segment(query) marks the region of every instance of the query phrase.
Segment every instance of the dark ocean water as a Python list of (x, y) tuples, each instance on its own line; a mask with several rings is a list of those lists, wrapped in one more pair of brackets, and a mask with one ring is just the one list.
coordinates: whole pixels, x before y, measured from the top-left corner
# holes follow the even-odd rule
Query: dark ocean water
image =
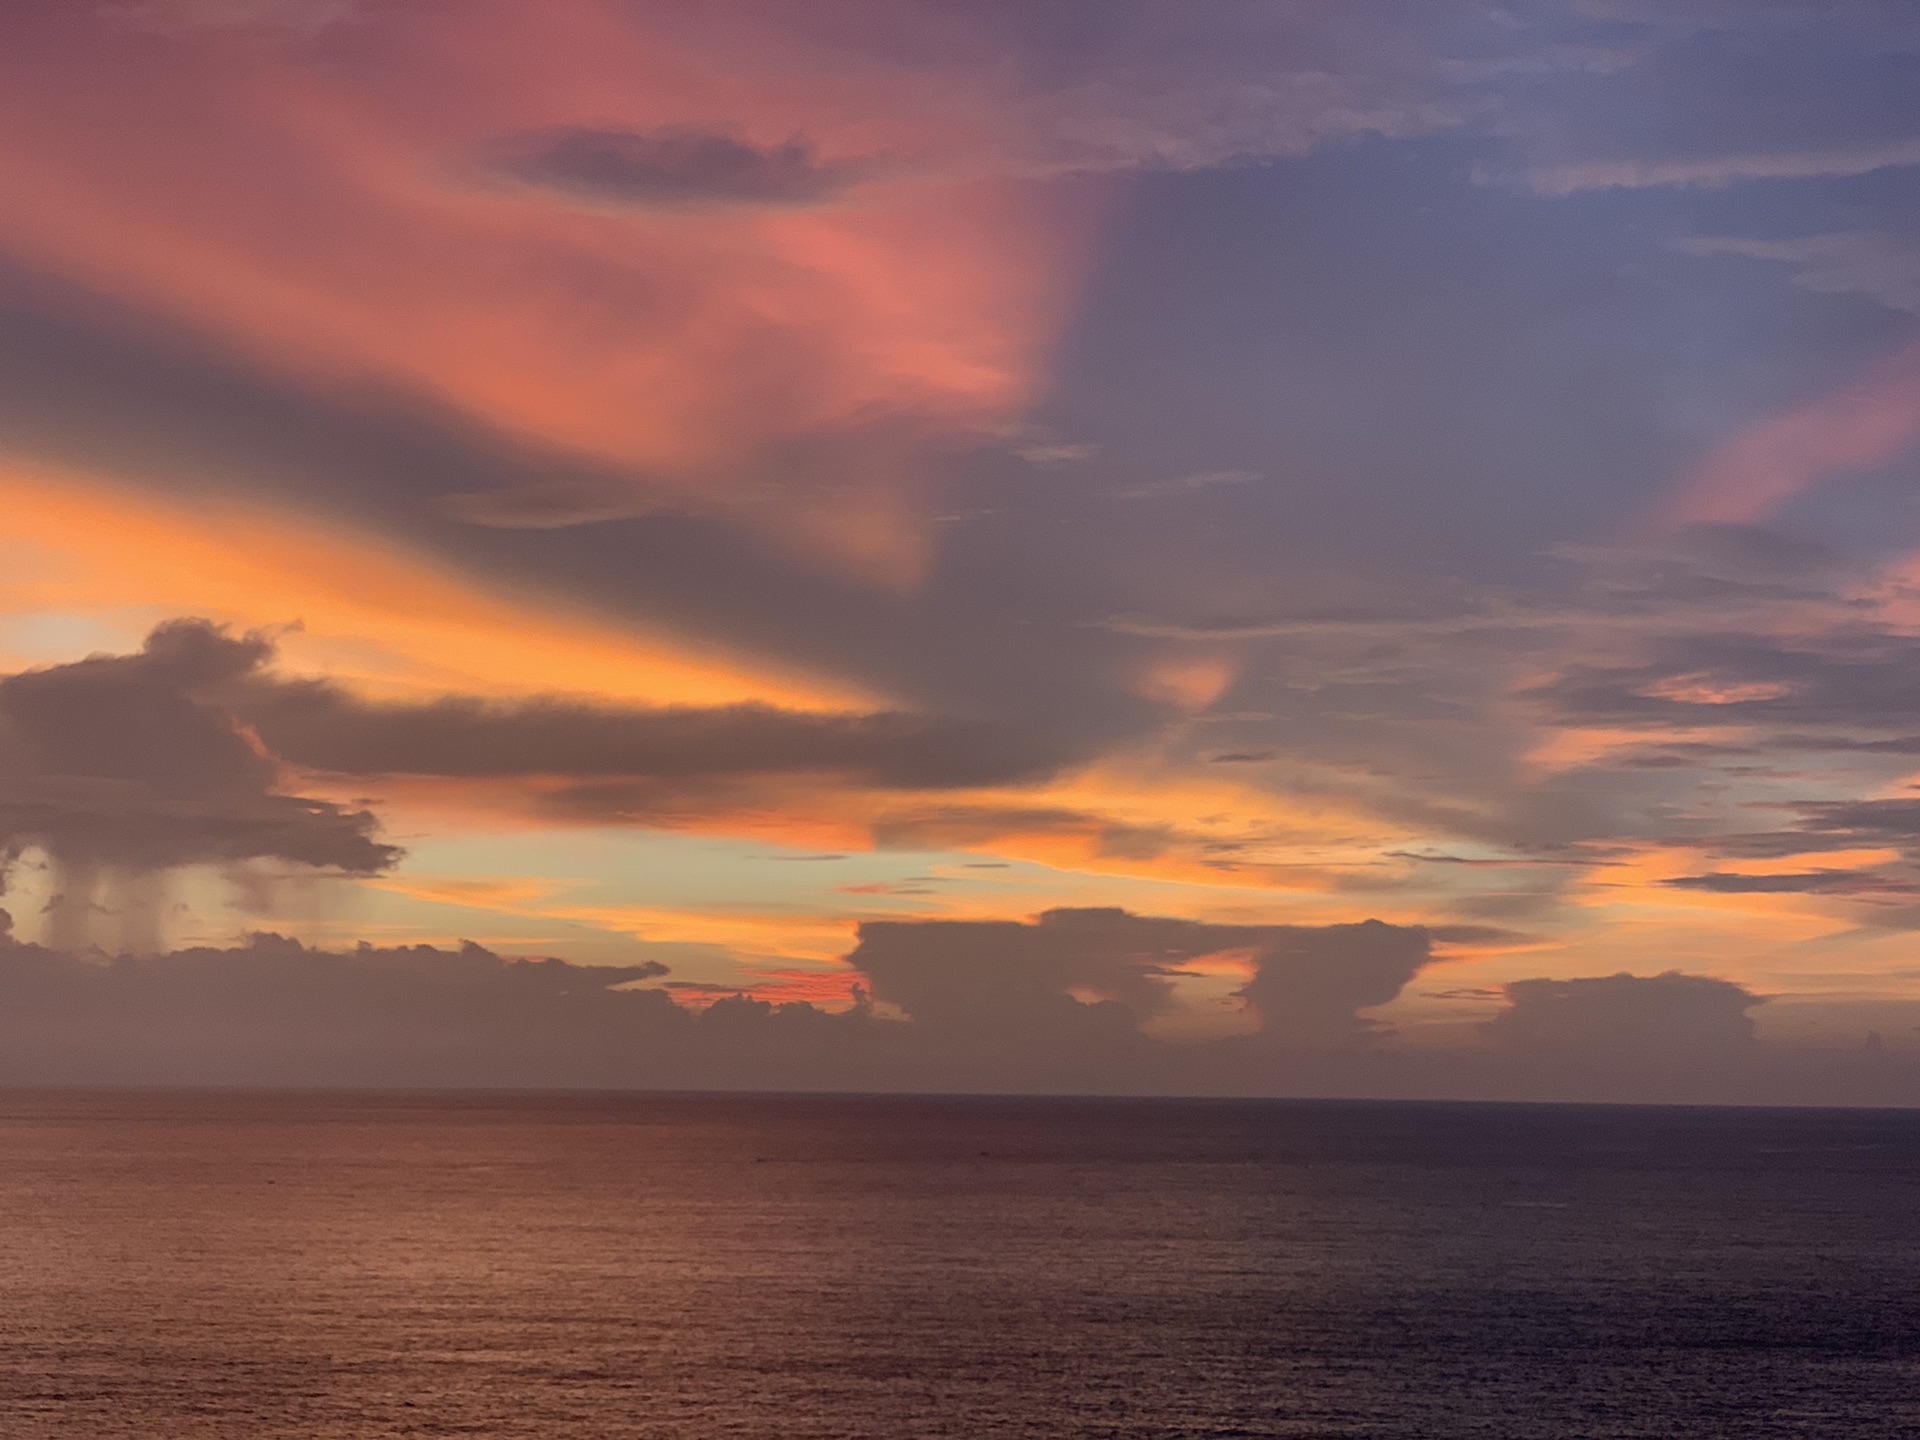
[(1304, 1103), (687, 1097), (324, 1096), (0, 1093), (0, 1436), (37, 1436), (966, 1437), (1890, 1437), (1920, 1434), (1920, 1114)]

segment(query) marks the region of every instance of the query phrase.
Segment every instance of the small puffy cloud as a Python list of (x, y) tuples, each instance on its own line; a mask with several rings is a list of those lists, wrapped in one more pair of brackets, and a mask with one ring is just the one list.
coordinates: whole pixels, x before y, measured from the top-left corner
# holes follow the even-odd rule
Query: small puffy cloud
[(572, 124), (524, 132), (494, 141), (485, 160), (492, 171), (522, 183), (602, 204), (666, 210), (715, 206), (793, 206), (817, 204), (833, 197), (856, 179), (851, 167), (819, 162), (810, 144), (798, 138), (764, 148), (727, 132), (672, 126), (645, 132)]

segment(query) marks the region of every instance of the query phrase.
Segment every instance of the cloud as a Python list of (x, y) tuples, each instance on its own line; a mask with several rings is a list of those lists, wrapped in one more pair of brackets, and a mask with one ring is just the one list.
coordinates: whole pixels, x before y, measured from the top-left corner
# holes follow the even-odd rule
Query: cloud
[(1320, 927), (1220, 925), (1133, 915), (1122, 909), (1062, 909), (1046, 912), (1031, 923), (1000, 921), (874, 921), (863, 923), (848, 962), (866, 975), (875, 999), (897, 1006), (920, 1024), (939, 1032), (1053, 1026), (1064, 1016), (1131, 1029), (1175, 1005), (1174, 979), (1183, 963), (1228, 951), (1245, 951), (1252, 974), (1240, 993), (1261, 1018), (1260, 1035), (1270, 1042), (1306, 1047), (1336, 1047), (1365, 1040), (1375, 1032), (1356, 1012), (1392, 1000), (1429, 959), (1426, 932), (1377, 922)]
[[(1088, 910), (1051, 912), (1033, 923), (868, 924), (851, 959), (874, 988), (842, 1012), (721, 995), (702, 1011), (676, 1006), (669, 992), (714, 999), (716, 986), (648, 983), (666, 972), (658, 963), (608, 968), (506, 958), (477, 945), (317, 950), (268, 934), (231, 949), (200, 948), (112, 961), (15, 943), (0, 926), (0, 1081), (20, 1082), (596, 1086), (857, 1089), (1257, 1089), (1268, 1084), (1275, 1051), (1354, 1054), (1367, 1033), (1351, 1010), (1396, 988), (1425, 961), (1424, 937), (1394, 926), (1225, 927)], [(1160, 1040), (1141, 1032), (1141, 1023), (1172, 1008), (1184, 961), (1236, 941), (1263, 947), (1259, 976), (1273, 1033), (1250, 1043)], [(1089, 987), (1121, 998), (1074, 994)]]
[(1220, 470), (1187, 474), (1163, 481), (1152, 482), (1125, 488), (1114, 492), (1114, 498), (1128, 500), (1156, 499), (1182, 496), (1216, 488), (1249, 484), (1265, 478), (1261, 472), (1246, 470)]
[(392, 866), (400, 851), (376, 840), (373, 815), (279, 791), (274, 765), (208, 694), (254, 670), (271, 650), (258, 636), (236, 641), (201, 623), (179, 622), (158, 626), (137, 655), (103, 656), (0, 679), (0, 847), (13, 856), (32, 846), (46, 852), (58, 871), (54, 933), (68, 944), (86, 939), (97, 886), (186, 865), (275, 861), (319, 871), (368, 875)]
[(1090, 443), (1064, 442), (1033, 442), (1016, 447), (1014, 453), (1031, 464), (1040, 465), (1051, 465), (1087, 461), (1098, 453), (1098, 446)]
[(509, 701), (453, 696), (423, 703), (369, 702), (332, 683), (250, 677), (229, 689), (230, 704), (275, 756), (296, 765), (339, 775), (486, 778), (541, 776), (587, 779), (692, 780), (784, 774), (833, 775), (848, 783), (890, 789), (945, 789), (1041, 779), (1065, 758), (1052, 746), (996, 726), (955, 722), (896, 712), (850, 714), (794, 712), (763, 704), (649, 708), (551, 698)]
[[(1863, 627), (1853, 634), (1844, 629), (1776, 638), (1762, 634), (1681, 635), (1649, 646), (1653, 653), (1638, 663), (1606, 666), (1571, 665), (1551, 681), (1523, 692), (1526, 698), (1546, 701), (1568, 720), (1630, 724), (1740, 726), (1760, 724), (1842, 730), (1841, 747), (1856, 748), (1855, 733), (1877, 729), (1905, 730), (1920, 699), (1920, 679), (1913, 668), (1920, 659), (1920, 638)], [(1795, 735), (1802, 749), (1822, 743), (1817, 733)], [(1899, 736), (1886, 750), (1902, 754), (1908, 737)]]
[(820, 163), (811, 145), (799, 138), (763, 148), (726, 132), (671, 125), (647, 132), (573, 125), (519, 133), (501, 138), (488, 148), (487, 163), (497, 173), (527, 184), (595, 202), (668, 210), (717, 205), (788, 206), (817, 204), (836, 195), (856, 179), (853, 166)]
[(138, 655), (95, 658), (0, 679), (0, 718), (8, 724), (9, 753), (42, 774), (72, 775), (249, 798), (272, 778), (274, 761), (345, 777), (418, 776), (476, 779), (530, 776), (675, 780), (822, 773), (881, 788), (943, 789), (1044, 778), (1063, 760), (1049, 744), (1026, 739), (1003, 727), (894, 713), (793, 712), (767, 704), (651, 707), (550, 697), (514, 700), (451, 695), (424, 702), (370, 701), (331, 681), (287, 678), (270, 670), (275, 645), (261, 632), (240, 636), (204, 620), (180, 619), (157, 626)]
[[(1580, 160), (1530, 167), (1519, 173), (1522, 182), (1540, 196), (1560, 197), (1597, 190), (1672, 187), (1714, 189), (1749, 180), (1861, 176), (1881, 170), (1920, 165), (1920, 136), (1859, 145), (1830, 148), (1712, 155)], [(1500, 183), (1506, 177), (1497, 165), (1483, 165), (1475, 174), (1484, 183)]]
[(689, 509), (686, 498), (674, 496), (669, 487), (651, 486), (637, 478), (614, 482), (602, 479), (597, 481), (541, 482), (493, 492), (449, 492), (439, 497), (439, 505), (448, 515), (470, 524), (505, 530), (561, 529), (581, 525)]
[(1174, 845), (1178, 834), (1172, 826), (1128, 822), (1083, 809), (1044, 805), (974, 803), (937, 805), (907, 805), (888, 809), (872, 821), (872, 837), (880, 846), (905, 849), (972, 848), (1015, 837), (1066, 837), (1085, 840), (1096, 855), (1140, 859), (1158, 858)]
[(1801, 267), (1792, 275), (1792, 284), (1819, 293), (1864, 295), (1894, 309), (1920, 314), (1920, 250), (1882, 232), (1864, 231), (1775, 239), (1701, 236), (1676, 239), (1671, 247), (1683, 253), (1708, 258), (1729, 257), (1788, 263)]
[(1750, 1053), (1757, 1034), (1749, 1012), (1765, 999), (1730, 981), (1669, 971), (1649, 978), (1627, 974), (1567, 980), (1531, 979), (1509, 983), (1503, 988), (1509, 1006), (1484, 1027), (1488, 1040), (1499, 1049), (1516, 1052), (1598, 1055), (1617, 1061), (1693, 1062), (1701, 1058)]
[(1916, 885), (1869, 871), (1839, 869), (1789, 873), (1747, 874), (1723, 872), (1669, 878), (1660, 882), (1663, 886), (1720, 894), (1846, 894), (1913, 893)]
[[(1187, 954), (1241, 929), (1083, 910), (1022, 924), (874, 932), (862, 946), (891, 991), (916, 1001), (929, 1018), (891, 1018), (888, 1004), (863, 996), (837, 1012), (802, 1002), (778, 1004), (660, 980), (659, 963), (604, 967), (506, 957), (477, 945), (318, 949), (262, 934), (241, 945), (108, 960), (14, 942), (0, 918), (0, 1084), (54, 1084), (584, 1088), (1403, 1096), (1445, 1098), (1911, 1103), (1920, 1095), (1920, 1068), (1893, 1051), (1821, 1051), (1756, 1039), (1749, 1014), (1760, 998), (1729, 982), (1682, 974), (1515, 982), (1497, 993), (1469, 986), (1463, 998), (1506, 1004), (1476, 1043), (1439, 1050), (1363, 1044), (1349, 1006), (1386, 990), (1417, 958), (1417, 941), (1397, 926), (1255, 927), (1278, 945), (1273, 983), (1298, 1023), (1318, 1016), (1331, 1030), (1170, 1040), (1140, 1031), (1141, 1012), (1163, 1005), (1162, 984), (1181, 984)], [(1132, 1004), (1083, 994), (1086, 986), (1133, 986)], [(675, 1004), (674, 994), (713, 1002), (700, 1009)]]

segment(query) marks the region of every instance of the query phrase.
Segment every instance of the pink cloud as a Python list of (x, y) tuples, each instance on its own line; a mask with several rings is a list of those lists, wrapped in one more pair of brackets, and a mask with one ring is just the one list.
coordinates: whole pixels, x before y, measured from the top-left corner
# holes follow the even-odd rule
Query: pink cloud
[(1890, 462), (1920, 441), (1920, 344), (1914, 344), (1874, 364), (1848, 385), (1751, 426), (1713, 450), (1657, 512), (1656, 527), (1667, 532), (1695, 522), (1749, 523), (1763, 520), (1800, 495), (1833, 476)]
[[(0, 248), (199, 327), (308, 384), (389, 386), (452, 408), (509, 435), (608, 462), (633, 478), (629, 513), (667, 500), (728, 508), (826, 562), (899, 583), (911, 580), (924, 548), (925, 521), (906, 475), (919, 447), (962, 439), (1021, 410), (1040, 384), (1099, 201), (1092, 188), (993, 178), (1005, 123), (963, 69), (930, 75), (887, 55), (833, 54), (775, 34), (687, 35), (671, 6), (476, 0), (457, 7), (393, 7), (304, 39), (224, 27), (156, 31), (61, 7), (24, 21), (0, 62), (0, 180), (14, 200), (0, 224)], [(698, 198), (700, 160), (787, 166), (789, 189), (817, 175), (813, 205), (755, 203), (755, 177), (715, 189), (715, 203), (664, 207), (502, 176), (487, 157), (569, 127), (621, 137), (642, 166), (685, 151), (669, 181)], [(764, 466), (769, 450), (806, 442), (817, 469), (783, 492)], [(580, 518), (623, 512), (601, 495)], [(676, 153), (658, 135), (695, 137)]]

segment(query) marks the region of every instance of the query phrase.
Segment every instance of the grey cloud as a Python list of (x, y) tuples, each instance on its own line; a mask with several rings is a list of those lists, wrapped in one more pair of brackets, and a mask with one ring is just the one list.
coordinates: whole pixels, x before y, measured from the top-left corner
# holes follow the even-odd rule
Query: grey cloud
[(857, 177), (850, 166), (820, 163), (809, 144), (798, 138), (766, 148), (725, 132), (672, 127), (646, 132), (584, 126), (560, 126), (503, 137), (488, 148), (487, 165), (496, 173), (526, 184), (592, 201), (649, 209), (675, 209), (716, 205), (785, 206), (817, 204), (837, 194)]
[(1724, 872), (1670, 878), (1659, 882), (1668, 887), (1726, 894), (1759, 894), (1782, 893), (1831, 894), (1912, 893), (1914, 884), (1869, 871), (1840, 869), (1754, 875)]
[[(848, 962), (866, 974), (875, 998), (898, 1006), (929, 1030), (966, 1032), (1049, 1025), (1063, 1015), (1126, 1029), (1167, 1010), (1175, 1001), (1171, 979), (1183, 962), (1229, 950), (1250, 950), (1256, 973), (1241, 992), (1262, 1018), (1261, 1036), (1269, 1042), (1312, 1047), (1338, 1046), (1366, 1039), (1374, 1032), (1355, 1012), (1391, 1000), (1429, 959), (1426, 932), (1377, 922), (1322, 927), (1222, 925), (1140, 916), (1118, 909), (1063, 909), (1046, 912), (1032, 923), (971, 921), (866, 922)], [(1102, 1003), (1084, 1004), (1070, 993), (1077, 988), (1104, 997)]]
[[(1801, 1051), (1760, 1040), (1751, 1012), (1765, 1000), (1737, 984), (1706, 976), (1671, 971), (1648, 977), (1623, 974), (1565, 980), (1528, 979), (1503, 986), (1506, 1007), (1480, 1028), (1491, 1071), (1504, 1075), (1505, 1082), (1542, 1099), (1656, 1101), (1681, 1099), (1711, 1103), (1763, 1103), (1791, 1097), (1806, 1103), (1834, 1081)], [(1888, 1076), (1860, 1087), (1886, 1094)], [(1890, 1088), (1910, 1087), (1918, 1076), (1903, 1076)], [(1858, 1086), (1867, 1077), (1855, 1075), (1848, 1083)]]
[[(830, 774), (882, 788), (933, 789), (1007, 782), (1045, 775), (1062, 761), (1057, 750), (1002, 728), (898, 713), (816, 714), (753, 704), (701, 708), (601, 705), (555, 698), (510, 702), (455, 696), (417, 704), (366, 701), (332, 682), (284, 679), (269, 672), (273, 643), (257, 633), (238, 638), (206, 621), (178, 619), (156, 628), (139, 655), (92, 659), (0, 680), (0, 733), (25, 785), (71, 779), (106, 802), (130, 785), (171, 801), (245, 801), (260, 818), (289, 815), (313, 803), (266, 795), (275, 759), (317, 771), (356, 776), (401, 775), (477, 778), (527, 776), (613, 777), (670, 781), (781, 774)], [(317, 853), (259, 852), (357, 870), (380, 869), (393, 852), (352, 848), (324, 861)], [(272, 758), (258, 754), (240, 734), (241, 724), (264, 745)], [(367, 817), (334, 817), (349, 830)]]
[[(393, 864), (400, 851), (376, 840), (372, 814), (280, 791), (279, 765), (338, 775), (560, 780), (526, 802), (572, 818), (607, 823), (672, 824), (764, 801), (763, 785), (789, 777), (911, 792), (1014, 782), (1046, 775), (1066, 758), (1058, 744), (1004, 727), (894, 713), (814, 714), (758, 705), (647, 708), (547, 699), (507, 702), (455, 696), (413, 704), (369, 702), (330, 682), (284, 679), (268, 669), (274, 646), (260, 634), (237, 637), (202, 620), (160, 625), (137, 654), (94, 658), (0, 679), (0, 847), (13, 856), (37, 846), (59, 869), (56, 934), (64, 946), (87, 941), (101, 888), (115, 890), (132, 910), (147, 904), (123, 881), (177, 866), (267, 861), (337, 873), (370, 874)], [(1139, 850), (1142, 838), (1114, 835), (1115, 850)]]
[[(1294, 970), (1278, 981), (1293, 990), (1303, 964), (1326, 976), (1357, 965), (1363, 976), (1331, 993), (1318, 981), (1299, 992), (1299, 1014), (1319, 1014), (1335, 1027), (1320, 1043), (1275, 1043), (1272, 1035), (1168, 1042), (1139, 1033), (1137, 1010), (1115, 1001), (1082, 1003), (1061, 986), (1177, 972), (1181, 953), (1233, 930), (1100, 912), (1013, 931), (1084, 931), (1078, 943), (1032, 948), (1024, 974), (989, 928), (947, 936), (875, 936), (889, 982), (918, 997), (933, 1021), (889, 1019), (864, 999), (839, 1012), (724, 995), (700, 1011), (676, 1005), (656, 963), (609, 968), (503, 957), (476, 945), (316, 950), (267, 934), (232, 949), (198, 948), (136, 958), (65, 954), (7, 939), (0, 920), (0, 1084), (413, 1086), (1296, 1095), (1909, 1104), (1920, 1098), (1920, 1068), (1909, 1054), (1755, 1040), (1747, 1014), (1758, 998), (1724, 982), (1684, 975), (1527, 982), (1468, 998), (1507, 1002), (1479, 1044), (1439, 1049), (1350, 1044), (1353, 1017), (1337, 1008), (1381, 992), (1410, 964), (1412, 942), (1395, 927), (1253, 927), (1292, 936)], [(679, 994), (712, 996), (714, 987), (680, 986)], [(960, 972), (945, 978), (928, 972), (944, 962)]]
[(111, 878), (188, 865), (272, 861), (336, 872), (369, 874), (391, 866), (400, 852), (374, 839), (375, 819), (364, 812), (279, 792), (272, 762), (256, 751), (209, 694), (253, 670), (270, 652), (264, 639), (233, 640), (204, 625), (178, 622), (157, 627), (141, 651), (23, 672), (0, 680), (0, 847), (15, 855), (28, 846), (43, 849), (58, 867), (64, 936), (82, 938), (94, 886)]
[(1535, 938), (1526, 933), (1502, 927), (1467, 924), (1426, 926), (1430, 938), (1434, 943), (1466, 947), (1483, 947), (1523, 944)]
[[(1863, 176), (1884, 169), (1920, 166), (1920, 136), (1859, 145), (1730, 154), (1581, 160), (1531, 167), (1522, 172), (1524, 182), (1539, 195), (1561, 197), (1596, 190), (1671, 187), (1714, 189), (1749, 180)], [(1489, 166), (1477, 171), (1477, 177), (1491, 184), (1505, 178), (1497, 167)]]
[(1806, 830), (1825, 837), (1844, 839), (1849, 844), (1875, 842), (1911, 845), (1920, 840), (1920, 800), (1876, 799), (1870, 800), (1805, 802), (1799, 808), (1806, 814), (1801, 826)]
[(1765, 1000), (1732, 982), (1671, 971), (1648, 978), (1628, 974), (1567, 980), (1536, 979), (1513, 982), (1503, 988), (1509, 1007), (1485, 1026), (1491, 1044), (1510, 1051), (1595, 1053), (1622, 1060), (1688, 1061), (1704, 1054), (1745, 1053), (1756, 1043), (1755, 1025), (1748, 1012)]
[(1756, 634), (1700, 635), (1676, 638), (1656, 645), (1652, 659), (1635, 665), (1570, 667), (1554, 680), (1523, 692), (1526, 698), (1546, 701), (1567, 718), (1621, 723), (1748, 724), (1760, 722), (1799, 727), (1906, 727), (1920, 702), (1920, 640), (1863, 627), (1777, 639)]
[(1062, 761), (1060, 752), (1002, 729), (891, 712), (852, 714), (794, 712), (763, 704), (650, 708), (547, 699), (507, 702), (454, 696), (416, 704), (368, 702), (329, 682), (255, 679), (232, 688), (230, 703), (275, 755), (296, 765), (340, 774), (440, 776), (477, 778), (540, 775), (673, 781), (779, 774), (828, 774), (877, 788), (934, 789), (1002, 783), (1043, 776)]
[[(394, 535), (456, 571), (536, 592), (563, 595), (614, 620), (645, 623), (740, 652), (780, 654), (802, 668), (835, 675), (933, 713), (1012, 712), (1104, 741), (1158, 722), (1158, 709), (1112, 683), (1126, 640), (1086, 631), (1065, 649), (1030, 622), (1037, 580), (1014, 554), (996, 561), (1004, 582), (987, 598), (953, 587), (901, 598), (835, 578), (748, 533), (737, 510), (666, 500), (657, 484), (589, 464), (580, 457), (507, 440), (421, 398), (369, 387), (309, 396), (154, 315), (142, 315), (49, 277), (0, 262), (0, 422), (19, 455), (55, 468), (145, 485), (173, 497), (241, 497)], [(786, 499), (871, 464), (870, 450), (896, 456), (902, 442), (872, 425), (791, 446), (740, 482)], [(494, 525), (449, 523), (450, 492), (484, 508)], [(641, 509), (649, 517), (614, 526), (564, 526)]]
[(1894, 309), (1920, 314), (1920, 249), (1881, 232), (1866, 231), (1776, 239), (1729, 237), (1688, 237), (1673, 241), (1673, 249), (1705, 258), (1731, 257), (1792, 264), (1798, 267), (1791, 278), (1796, 286), (1819, 293), (1862, 294)]
[(451, 492), (440, 497), (440, 507), (452, 518), (474, 525), (507, 530), (535, 530), (568, 528), (577, 525), (632, 518), (687, 508), (685, 501), (639, 479), (623, 479), (617, 482), (603, 479), (537, 483), (493, 492)]

